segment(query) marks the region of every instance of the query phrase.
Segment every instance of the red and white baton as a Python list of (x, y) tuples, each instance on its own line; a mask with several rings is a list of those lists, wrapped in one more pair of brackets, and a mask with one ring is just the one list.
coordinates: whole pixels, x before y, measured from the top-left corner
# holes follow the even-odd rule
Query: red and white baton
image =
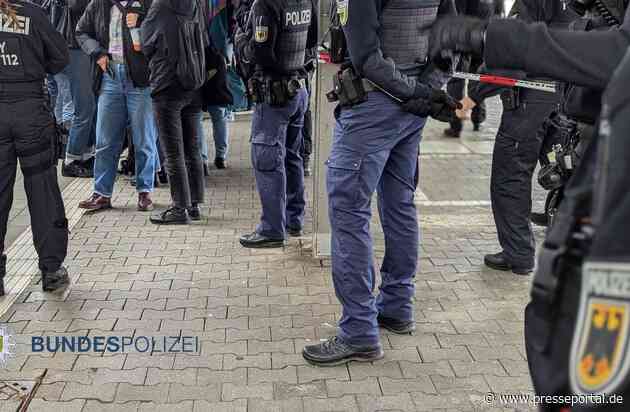
[(555, 82), (523, 80), (521, 80), (505, 77), (489, 75), (458, 72), (454, 72), (451, 77), (462, 79), (509, 87), (520, 87), (554, 93), (558, 90)]

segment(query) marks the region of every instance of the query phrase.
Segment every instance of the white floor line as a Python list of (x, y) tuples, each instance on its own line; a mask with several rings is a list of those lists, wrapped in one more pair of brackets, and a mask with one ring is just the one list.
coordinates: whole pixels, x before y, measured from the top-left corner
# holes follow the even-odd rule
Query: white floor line
[[(30, 225), (12, 244), (6, 251), (7, 259), (7, 265), (5, 281), (5, 286), (6, 296), (0, 298), (0, 318), (5, 314), (31, 282), (34, 277), (39, 275), (38, 260), (37, 255), (33, 243)], [(62, 196), (66, 207), (66, 216), (69, 222), (69, 230), (72, 230), (74, 226), (78, 223), (83, 214), (82, 210), (78, 208), (78, 200), (86, 195), (91, 189), (92, 183), (92, 179), (76, 179), (63, 190)]]

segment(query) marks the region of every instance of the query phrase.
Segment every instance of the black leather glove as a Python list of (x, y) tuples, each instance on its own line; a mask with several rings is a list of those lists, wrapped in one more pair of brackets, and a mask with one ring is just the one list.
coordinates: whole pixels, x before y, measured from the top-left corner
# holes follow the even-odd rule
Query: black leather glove
[(442, 122), (449, 122), (456, 117), (455, 109), (462, 109), (462, 106), (458, 101), (442, 90), (435, 90), (431, 102), (431, 107), (430, 116), (435, 119)]
[[(429, 95), (416, 98), (407, 101), (402, 104), (403, 110), (421, 117), (426, 117), (431, 116), (437, 120), (449, 122), (451, 116), (455, 116), (455, 109), (460, 108), (462, 106), (445, 92), (443, 90), (433, 89)], [(449, 120), (441, 120), (448, 118)]]
[(485, 36), (488, 21), (466, 16), (453, 16), (439, 19), (434, 24), (432, 28), (429, 42), (431, 59), (438, 61), (445, 58), (449, 53), (470, 53), (479, 56), (483, 55)]

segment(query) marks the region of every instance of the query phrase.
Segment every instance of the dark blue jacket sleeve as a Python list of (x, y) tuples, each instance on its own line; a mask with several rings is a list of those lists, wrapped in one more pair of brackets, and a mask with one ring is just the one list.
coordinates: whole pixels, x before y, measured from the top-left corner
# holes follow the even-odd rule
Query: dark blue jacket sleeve
[(398, 70), (393, 60), (384, 58), (378, 34), (380, 28), (379, 15), (382, 5), (381, 0), (348, 0), (348, 20), (344, 27), (344, 31), (347, 40), (350, 57), (353, 65), (359, 74), (375, 83), (391, 94), (403, 100), (407, 100), (427, 94), (427, 86), (407, 77)]
[(253, 37), (251, 38), (248, 46), (245, 50), (245, 58), (249, 61), (264, 67), (273, 67), (277, 66), (277, 58), (275, 53), (275, 49), (278, 32), (279, 16), (277, 8), (272, 7), (267, 0), (259, 0), (254, 2), (252, 9), (251, 21)]
[(621, 28), (600, 32), (580, 32), (549, 29), (544, 23), (528, 24), (518, 21), (501, 19), (492, 21), (487, 29), (484, 59), (489, 69), (500, 68), (522, 70), (533, 76), (549, 77), (560, 81), (567, 82), (601, 91), (605, 88), (630, 43), (630, 10)]

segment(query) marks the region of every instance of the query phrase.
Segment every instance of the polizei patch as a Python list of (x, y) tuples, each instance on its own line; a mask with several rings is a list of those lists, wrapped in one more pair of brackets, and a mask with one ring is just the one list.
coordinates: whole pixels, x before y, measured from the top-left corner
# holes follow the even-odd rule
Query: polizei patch
[(630, 328), (630, 264), (600, 263), (586, 263), (583, 269), (580, 308), (573, 340), (570, 364), (570, 376), (573, 389), (578, 394), (607, 394), (618, 393), (621, 388), (628, 383), (628, 374), (630, 370), (629, 336)]
[(29, 35), (30, 33), (30, 18), (28, 17), (17, 15), (15, 18), (15, 20), (6, 14), (0, 13), (0, 32), (10, 33), (14, 34)]

